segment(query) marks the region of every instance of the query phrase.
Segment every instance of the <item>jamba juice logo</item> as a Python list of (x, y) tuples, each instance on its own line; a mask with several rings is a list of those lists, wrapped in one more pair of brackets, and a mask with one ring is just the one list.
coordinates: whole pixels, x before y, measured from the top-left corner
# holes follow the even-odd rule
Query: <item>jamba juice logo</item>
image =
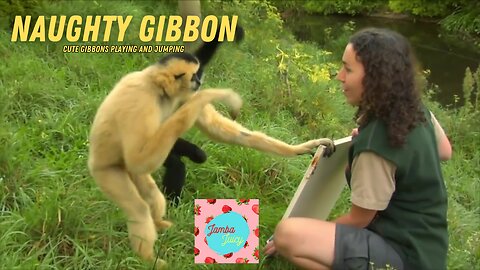
[(210, 248), (218, 254), (222, 255), (234, 252), (236, 252), (242, 248), (248, 238), (249, 234), (250, 234), (246, 220), (239, 214), (235, 212), (229, 212), (227, 213), (221, 214), (210, 221), (205, 229), (206, 239)]

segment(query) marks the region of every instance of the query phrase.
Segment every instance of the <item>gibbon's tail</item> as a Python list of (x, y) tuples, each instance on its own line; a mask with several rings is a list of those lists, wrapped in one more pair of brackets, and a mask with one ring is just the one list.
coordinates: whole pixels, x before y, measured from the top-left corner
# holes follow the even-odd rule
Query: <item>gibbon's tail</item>
[[(217, 30), (215, 37), (212, 41), (203, 43), (195, 52), (194, 55), (196, 56), (200, 63), (200, 68), (198, 72), (197, 73), (199, 78), (202, 78), (204, 66), (208, 64), (208, 63), (212, 58), (217, 49), (220, 44), (218, 40), (219, 32), (221, 30)], [(236, 28), (234, 40), (236, 42), (240, 42), (244, 37), (244, 30), (239, 24)]]

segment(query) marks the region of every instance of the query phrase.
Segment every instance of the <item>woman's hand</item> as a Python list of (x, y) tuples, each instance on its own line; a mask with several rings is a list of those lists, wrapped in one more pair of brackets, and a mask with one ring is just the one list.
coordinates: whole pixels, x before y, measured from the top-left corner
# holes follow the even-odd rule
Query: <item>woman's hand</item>
[(353, 130), (352, 128), (351, 136), (354, 137), (358, 135), (359, 133), (358, 128), (354, 128)]
[(268, 242), (264, 248), (263, 251), (266, 255), (270, 256), (275, 254), (276, 253), (276, 249), (274, 244), (274, 240), (272, 240)]

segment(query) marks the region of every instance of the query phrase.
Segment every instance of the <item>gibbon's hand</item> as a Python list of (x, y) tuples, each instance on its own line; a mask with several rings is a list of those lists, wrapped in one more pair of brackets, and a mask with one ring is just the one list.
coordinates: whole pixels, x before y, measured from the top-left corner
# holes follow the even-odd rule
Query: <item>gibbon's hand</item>
[(305, 154), (309, 154), (313, 155), (315, 154), (315, 150), (314, 149), (321, 145), (325, 146), (326, 148), (323, 155), (324, 157), (328, 157), (332, 155), (335, 151), (335, 147), (334, 143), (331, 139), (325, 138), (320, 138), (322, 139), (311, 140), (307, 142), (294, 146), (299, 149), (297, 153), (298, 155)]
[[(231, 89), (214, 89), (213, 91), (217, 91), (220, 90), (224, 92), (225, 96), (217, 101), (221, 103), (222, 103), (230, 108), (229, 113), (230, 116), (234, 121), (238, 115), (243, 104), (243, 102), (241, 96), (233, 90)], [(209, 91), (212, 91), (211, 89), (205, 89), (195, 93), (192, 97), (193, 99), (195, 95), (203, 95), (201, 94)]]
[(229, 110), (230, 117), (234, 120), (238, 117), (240, 110), (243, 104), (243, 102), (241, 96), (237, 93), (235, 92), (231, 89), (227, 89), (224, 91), (227, 91), (232, 92), (225, 98), (224, 103), (230, 106), (230, 112)]

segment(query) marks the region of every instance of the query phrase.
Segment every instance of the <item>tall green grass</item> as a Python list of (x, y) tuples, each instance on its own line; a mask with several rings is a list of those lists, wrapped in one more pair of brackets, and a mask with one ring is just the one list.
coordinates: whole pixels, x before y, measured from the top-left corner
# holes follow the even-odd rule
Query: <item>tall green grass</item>
[[(0, 32), (0, 54), (4, 60), (0, 65), (0, 159), (0, 269), (148, 269), (152, 268), (132, 253), (128, 243), (125, 219), (121, 212), (103, 196), (89, 175), (86, 166), (89, 129), (97, 107), (116, 81), (130, 71), (142, 69), (162, 56), (157, 54), (64, 54), (61, 50), (63, 43), (10, 43), (10, 28), (4, 27)], [(348, 135), (353, 127), (353, 109), (346, 105), (338, 84), (332, 79), (341, 59), (311, 44), (300, 44), (284, 29), (275, 9), (263, 1), (202, 2), (204, 14), (238, 15), (246, 30), (245, 41), (240, 44), (224, 44), (207, 70), (204, 87), (232, 87), (241, 94), (245, 101), (238, 121), (249, 128), (258, 130), (291, 143), (299, 143), (305, 140), (320, 137), (340, 138)], [(186, 160), (188, 171), (186, 188), (179, 206), (169, 208), (168, 216), (176, 225), (160, 235), (156, 247), (159, 254), (168, 261), (172, 269), (257, 269), (256, 265), (227, 265), (219, 266), (193, 265), (193, 200), (197, 198), (259, 198), (261, 202), (260, 230), (262, 244), (272, 234), (276, 224), (281, 218), (309, 162), (309, 157), (281, 158), (234, 146), (212, 142), (194, 128), (184, 136), (199, 144), (209, 155), (208, 161), (200, 166)], [(430, 105), (451, 137), (454, 148), (454, 158), (443, 165), (450, 201), (449, 219), (451, 242), (449, 253), (449, 269), (474, 269), (480, 262), (480, 203), (478, 106), (446, 111), (430, 100)], [(133, 15), (138, 19), (148, 14), (165, 15), (176, 13), (175, 1), (163, 3), (159, 1), (45, 1), (36, 11), (40, 14), (68, 14), (93, 15), (98, 14)], [(331, 217), (349, 210), (348, 192), (344, 191)], [(270, 269), (295, 269), (283, 259), (265, 262), (262, 267)], [(128, 33), (126, 44), (134, 44), (135, 33)], [(154, 177), (161, 179), (162, 169)], [(480, 89), (477, 76), (476, 87)]]

